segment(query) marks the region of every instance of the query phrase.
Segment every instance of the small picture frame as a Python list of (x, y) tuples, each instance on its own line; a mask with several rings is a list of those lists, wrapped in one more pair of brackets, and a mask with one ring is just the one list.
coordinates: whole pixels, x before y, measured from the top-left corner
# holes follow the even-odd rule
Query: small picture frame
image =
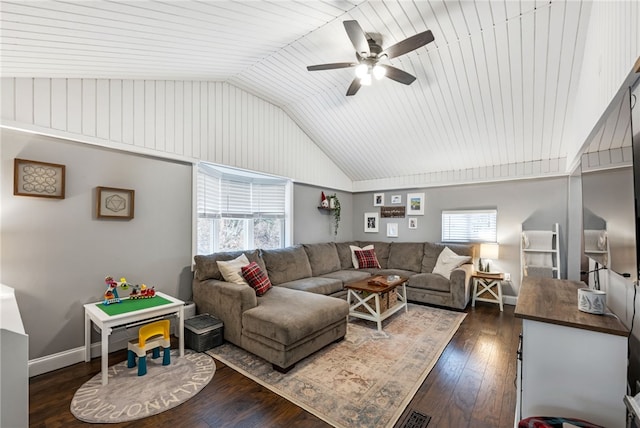
[(15, 158), (14, 161), (14, 195), (21, 196), (28, 196), (59, 199), (65, 199), (65, 165)]
[(378, 232), (379, 228), (378, 223), (379, 225), (379, 214), (376, 212), (369, 212), (364, 214), (364, 232), (369, 233), (373, 233)]
[(398, 223), (387, 223), (387, 237), (398, 237)]
[(97, 187), (96, 191), (97, 209), (96, 207), (97, 218), (102, 219), (120, 219), (129, 220), (134, 218), (134, 204), (135, 190), (106, 187)]
[(391, 198), (391, 204), (401, 204), (402, 202), (402, 197), (399, 193), (398, 195), (392, 195)]
[(373, 206), (384, 206), (384, 193), (375, 193), (374, 196), (374, 201)]
[(411, 229), (417, 229), (417, 220), (419, 220), (415, 217), (410, 217), (408, 220), (408, 228)]
[(420, 215), (424, 215), (424, 203), (425, 193), (407, 193), (407, 215), (410, 216)]

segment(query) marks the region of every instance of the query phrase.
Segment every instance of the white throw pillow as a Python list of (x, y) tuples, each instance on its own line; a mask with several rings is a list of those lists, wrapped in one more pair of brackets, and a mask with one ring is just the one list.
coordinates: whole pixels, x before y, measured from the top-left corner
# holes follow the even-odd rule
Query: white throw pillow
[(241, 268), (250, 264), (250, 263), (246, 255), (243, 254), (235, 259), (228, 261), (216, 261), (219, 269), (222, 275), (226, 281), (231, 283), (248, 285), (247, 281), (246, 281), (242, 275)]
[(352, 258), (352, 263), (354, 268), (358, 269), (359, 265), (357, 257), (355, 254), (355, 251), (367, 250), (371, 250), (374, 249), (374, 245), (369, 245), (361, 248), (356, 246), (350, 245), (351, 254)]
[(465, 263), (470, 261), (471, 258), (468, 256), (459, 256), (446, 246), (442, 251), (438, 257), (437, 261), (432, 273), (439, 274), (445, 278), (450, 279), (450, 275), (452, 270), (460, 266)]

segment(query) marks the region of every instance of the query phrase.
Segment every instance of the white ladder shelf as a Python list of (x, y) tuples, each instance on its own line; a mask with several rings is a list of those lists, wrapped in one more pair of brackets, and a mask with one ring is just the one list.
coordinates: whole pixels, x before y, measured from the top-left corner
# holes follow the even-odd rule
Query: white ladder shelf
[(551, 231), (533, 230), (526, 230), (522, 229), (520, 242), (521, 256), (521, 279), (527, 276), (546, 276), (557, 279), (561, 279), (561, 264), (559, 244), (559, 224), (555, 223)]

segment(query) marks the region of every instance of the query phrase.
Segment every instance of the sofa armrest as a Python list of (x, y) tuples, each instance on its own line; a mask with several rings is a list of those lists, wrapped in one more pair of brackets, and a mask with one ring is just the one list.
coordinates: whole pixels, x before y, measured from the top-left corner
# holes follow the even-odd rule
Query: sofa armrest
[(208, 313), (224, 322), (224, 338), (229, 341), (239, 346), (241, 345), (242, 322), (242, 316), (243, 312), (257, 306), (257, 298), (254, 289), (247, 285), (234, 284), (227, 282), (212, 279), (201, 281), (193, 279), (193, 299), (199, 313)]
[(465, 309), (470, 299), (471, 281), (471, 277), (474, 271), (474, 267), (473, 264), (465, 264), (452, 271), (450, 276), (452, 299), (452, 306), (461, 309)]

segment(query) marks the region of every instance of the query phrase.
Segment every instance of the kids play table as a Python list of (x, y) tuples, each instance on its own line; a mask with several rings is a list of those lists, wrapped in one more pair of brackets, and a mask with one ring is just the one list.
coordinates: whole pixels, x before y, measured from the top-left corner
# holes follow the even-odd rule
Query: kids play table
[(109, 336), (115, 327), (128, 326), (143, 324), (168, 315), (176, 314), (178, 318), (179, 352), (180, 357), (184, 356), (184, 302), (161, 292), (156, 292), (155, 297), (148, 299), (133, 299), (123, 298), (121, 302), (104, 305), (100, 302), (85, 304), (85, 361), (89, 362), (91, 358), (91, 321), (101, 330), (101, 367), (102, 385), (106, 385), (108, 381), (108, 352)]

